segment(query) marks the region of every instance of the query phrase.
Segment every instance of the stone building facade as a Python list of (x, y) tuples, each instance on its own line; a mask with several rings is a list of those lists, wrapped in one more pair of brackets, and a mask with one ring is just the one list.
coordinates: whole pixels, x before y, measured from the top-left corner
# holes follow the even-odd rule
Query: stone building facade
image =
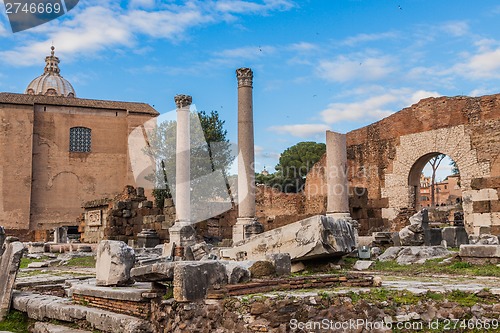
[(49, 230), (61, 226), (74, 226), (76, 218), (81, 214), (83, 202), (103, 197), (113, 197), (121, 192), (126, 184), (135, 185), (128, 150), (128, 134), (159, 113), (148, 104), (86, 99), (77, 98), (72, 87), (59, 73), (59, 60), (53, 53), (46, 58), (46, 66), (43, 74), (30, 83), (25, 94), (9, 93), (0, 93), (0, 223), (11, 233), (26, 239), (34, 239)]
[[(441, 153), (445, 154), (455, 161), (460, 171), (460, 178), (465, 224), (468, 231), (475, 234), (484, 233), (500, 234), (500, 94), (481, 97), (444, 97), (424, 99), (417, 103), (373, 124), (347, 133), (348, 175), (350, 186), (350, 207), (352, 216), (360, 222), (360, 231), (367, 233), (378, 230), (388, 230), (401, 212), (416, 210), (422, 169), (431, 158)], [(326, 184), (324, 172), (314, 172), (307, 176), (305, 196), (311, 198), (324, 196)], [(318, 163), (316, 169), (324, 169), (324, 159)]]

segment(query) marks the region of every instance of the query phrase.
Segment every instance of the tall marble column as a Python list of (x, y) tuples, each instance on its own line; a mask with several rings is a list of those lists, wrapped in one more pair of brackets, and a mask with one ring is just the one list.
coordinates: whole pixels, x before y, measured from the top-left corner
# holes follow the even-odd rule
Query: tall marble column
[(348, 198), (347, 160), (346, 143), (346, 135), (330, 131), (326, 131), (326, 139), (327, 161), (326, 166), (328, 191), (327, 200), (327, 216), (331, 216), (335, 218), (350, 218)]
[(233, 228), (233, 242), (238, 242), (252, 235), (263, 231), (262, 225), (257, 222), (255, 216), (256, 211), (255, 196), (255, 179), (254, 156), (254, 139), (253, 116), (253, 97), (252, 93), (253, 77), (253, 71), (249, 68), (238, 68), (236, 73), (238, 84), (238, 146), (239, 150), (238, 159), (238, 218), (236, 224)]
[(176, 95), (174, 99), (177, 107), (176, 148), (176, 162), (175, 195), (176, 220), (174, 225), (169, 230), (170, 240), (170, 244), (174, 243), (178, 247), (188, 246), (194, 244), (195, 240), (195, 232), (191, 222), (191, 212), (190, 193), (191, 187), (190, 178), (190, 106), (192, 102), (192, 97), (187, 95)]

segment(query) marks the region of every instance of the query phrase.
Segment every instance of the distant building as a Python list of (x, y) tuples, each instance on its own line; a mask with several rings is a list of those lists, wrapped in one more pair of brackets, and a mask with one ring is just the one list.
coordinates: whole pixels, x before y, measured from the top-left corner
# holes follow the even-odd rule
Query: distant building
[[(462, 193), (460, 185), (460, 175), (450, 175), (443, 181), (435, 183), (434, 190), (435, 205), (441, 206), (444, 205), (451, 205), (456, 204), (461, 202), (462, 198)], [(431, 188), (431, 177), (426, 177), (422, 173), (420, 183), (420, 203), (421, 207), (430, 207), (432, 199)]]
[(141, 126), (148, 120), (158, 115), (157, 111), (147, 104), (86, 99), (77, 98), (72, 85), (60, 75), (59, 60), (52, 47), (51, 55), (46, 57), (44, 73), (29, 84), (24, 94), (12, 93), (0, 93), (0, 224), (10, 232), (25, 239), (41, 238), (56, 227), (76, 225), (76, 219), (82, 211), (82, 203), (97, 198), (112, 197), (122, 192), (125, 185), (136, 185), (132, 174), (128, 146), (128, 136), (134, 128)]

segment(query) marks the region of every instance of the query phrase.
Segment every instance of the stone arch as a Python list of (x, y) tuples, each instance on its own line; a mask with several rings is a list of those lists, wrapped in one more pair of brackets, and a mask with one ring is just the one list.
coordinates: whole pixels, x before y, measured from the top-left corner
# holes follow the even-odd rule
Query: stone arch
[(465, 223), (471, 232), (472, 226), (471, 218), (473, 211), (471, 198), (474, 194), (470, 184), (473, 178), (490, 177), (490, 163), (478, 161), (477, 153), (471, 144), (471, 138), (464, 125), (454, 126), (400, 136), (392, 164), (392, 169), (385, 174), (385, 185), (381, 190), (382, 197), (388, 199), (388, 208), (381, 209), (383, 217), (390, 220), (394, 219), (401, 209), (413, 207), (412, 196), (414, 179), (409, 179), (410, 176), (414, 177), (415, 170), (430, 157), (439, 153), (446, 154), (457, 163), (460, 170), (461, 184), (464, 202), (463, 206)]

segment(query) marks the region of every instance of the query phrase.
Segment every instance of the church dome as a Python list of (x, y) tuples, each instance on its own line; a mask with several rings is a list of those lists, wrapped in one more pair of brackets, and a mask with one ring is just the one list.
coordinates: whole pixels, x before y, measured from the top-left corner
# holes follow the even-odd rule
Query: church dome
[(32, 81), (31, 82), (26, 89), (25, 94), (36, 95), (71, 97), (76, 97), (74, 89), (70, 83), (59, 74), (60, 72), (58, 65), (60, 61), (58, 57), (54, 56), (54, 45), (51, 48), (51, 55), (45, 58), (46, 65), (43, 74)]

